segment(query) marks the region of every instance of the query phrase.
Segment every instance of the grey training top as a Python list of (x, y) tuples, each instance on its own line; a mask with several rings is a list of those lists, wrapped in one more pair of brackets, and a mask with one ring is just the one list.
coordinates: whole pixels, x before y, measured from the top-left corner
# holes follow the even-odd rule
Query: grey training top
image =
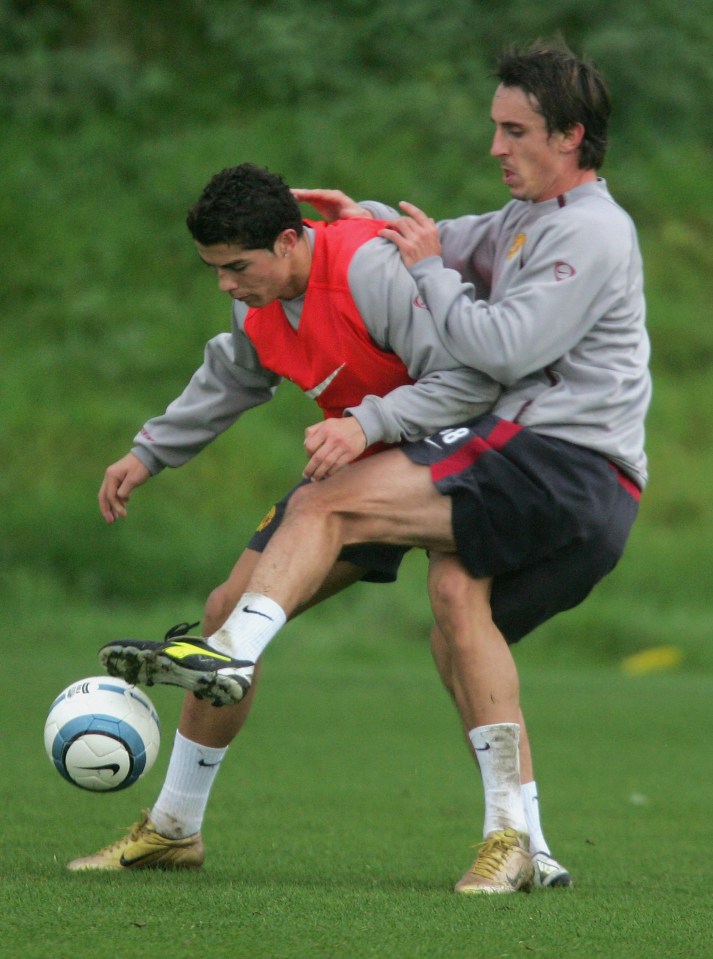
[[(619, 466), (643, 488), (648, 477), (644, 447), (644, 421), (651, 395), (642, 265), (635, 228), (628, 214), (612, 199), (604, 180), (598, 179), (551, 200), (538, 203), (513, 200), (500, 211), (439, 222), (442, 257), (431, 257), (415, 264), (411, 272), (435, 322), (443, 343), (458, 360), (485, 372), (505, 387), (493, 410), (503, 418), (599, 452)], [(401, 214), (389, 207), (370, 201), (363, 204), (378, 218), (392, 219)]]
[[(399, 356), (416, 382), (396, 389), (384, 397), (367, 395), (359, 405), (349, 409), (363, 427), (369, 445), (379, 441), (390, 443), (418, 439), (491, 409), (501, 389), (488, 375), (456, 361), (438, 334), (436, 326), (394, 244), (377, 237), (361, 246), (353, 256), (348, 275), (350, 290), (368, 332), (380, 347)], [(135, 438), (133, 451), (152, 473), (186, 463), (248, 410), (270, 400), (281, 378), (263, 366), (243, 327), (248, 308), (240, 301), (233, 301), (232, 330), (212, 338), (206, 345), (204, 360), (180, 396), (169, 405), (164, 414), (149, 420)], [(281, 301), (290, 324), (298, 328), (305, 297)], [(310, 241), (314, 231), (307, 228)]]

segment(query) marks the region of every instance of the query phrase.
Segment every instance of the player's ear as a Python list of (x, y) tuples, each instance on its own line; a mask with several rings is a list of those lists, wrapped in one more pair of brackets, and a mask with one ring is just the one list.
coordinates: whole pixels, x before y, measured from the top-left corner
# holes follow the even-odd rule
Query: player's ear
[(561, 147), (564, 153), (570, 153), (579, 150), (585, 133), (585, 128), (583, 124), (578, 122), (573, 124), (569, 129), (562, 134)]
[(299, 239), (296, 232), (292, 227), (281, 232), (278, 236), (275, 243), (274, 251), (277, 256), (289, 256), (295, 248)]

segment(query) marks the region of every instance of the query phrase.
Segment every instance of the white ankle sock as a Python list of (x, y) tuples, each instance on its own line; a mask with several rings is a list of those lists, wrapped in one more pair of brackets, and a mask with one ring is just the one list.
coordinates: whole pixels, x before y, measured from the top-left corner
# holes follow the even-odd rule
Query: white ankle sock
[(476, 727), (468, 733), (480, 767), (484, 790), (485, 810), (483, 836), (510, 827), (522, 833), (528, 833), (522, 799), (519, 768), (519, 724), (493, 724)]
[(530, 839), (530, 853), (541, 852), (551, 855), (550, 850), (543, 834), (541, 826), (537, 785), (535, 781), (522, 784), (521, 788), (524, 811)]
[(206, 640), (210, 646), (229, 655), (235, 659), (256, 662), (268, 644), (285, 623), (287, 618), (283, 609), (269, 597), (258, 593), (246, 592), (241, 598), (239, 602), (224, 624)]
[(166, 777), (160, 794), (150, 813), (150, 820), (160, 834), (172, 838), (186, 837), (200, 831), (211, 789), (221, 763), (227, 751), (227, 747), (213, 748), (199, 744), (187, 739), (177, 731)]

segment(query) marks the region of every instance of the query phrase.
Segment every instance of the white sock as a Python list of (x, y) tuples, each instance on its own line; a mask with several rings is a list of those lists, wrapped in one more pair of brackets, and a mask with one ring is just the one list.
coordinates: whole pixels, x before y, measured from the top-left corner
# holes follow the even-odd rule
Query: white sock
[(537, 785), (535, 781), (522, 784), (521, 788), (524, 811), (530, 839), (529, 851), (533, 854), (537, 852), (543, 852), (551, 856), (550, 850), (543, 834), (541, 825)]
[(269, 597), (258, 593), (246, 592), (224, 624), (206, 640), (210, 646), (229, 655), (235, 659), (256, 662), (268, 644), (285, 623), (287, 618), (283, 609)]
[(521, 790), (519, 767), (519, 724), (493, 724), (476, 727), (468, 733), (474, 748), (481, 772), (484, 790), (485, 812), (483, 832), (484, 837), (495, 831), (511, 827), (526, 835), (527, 830)]
[(199, 744), (187, 739), (177, 731), (166, 777), (160, 794), (150, 813), (150, 820), (160, 834), (172, 838), (179, 838), (192, 835), (200, 831), (213, 782), (228, 748), (213, 748)]

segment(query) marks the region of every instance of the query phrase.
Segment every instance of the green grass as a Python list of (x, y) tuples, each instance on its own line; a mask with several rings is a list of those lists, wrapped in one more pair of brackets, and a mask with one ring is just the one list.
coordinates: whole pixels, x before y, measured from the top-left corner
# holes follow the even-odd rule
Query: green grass
[[(704, 853), (708, 845), (712, 676), (685, 671), (628, 678), (613, 661), (606, 665), (547, 664), (535, 646), (521, 648), (523, 699), (534, 743), (545, 829), (553, 849), (574, 873), (577, 888), (490, 899), (455, 897), (450, 887), (469, 863), (483, 822), (480, 782), (460, 736), (455, 714), (438, 683), (425, 645), (427, 618), (411, 640), (394, 639), (386, 628), (346, 645), (337, 634), (330, 653), (322, 630), (325, 619), (337, 623), (347, 608), (338, 601), (288, 627), (271, 649), (259, 698), (244, 735), (236, 742), (216, 784), (204, 830), (209, 859), (199, 875), (69, 875), (63, 863), (115, 839), (157, 795), (169, 753), (181, 694), (165, 687), (151, 691), (164, 725), (161, 756), (146, 780), (124, 793), (97, 796), (72, 788), (54, 772), (42, 748), (42, 726), (49, 701), (68, 681), (96, 672), (95, 648), (109, 635), (167, 624), (166, 607), (140, 613), (126, 608), (88, 613), (56, 602), (54, 630), (46, 606), (27, 606), (4, 641), (5, 689), (0, 705), (4, 841), (0, 855), (0, 911), (4, 933), (1, 954), (25, 959), (150, 956), (274, 959), (496, 959), (533, 956), (637, 959), (711, 956), (710, 895), (713, 871)], [(398, 587), (368, 594), (401, 597)]]
[[(507, 11), (478, 3), (479, 42), (462, 44), (459, 11), (434, 20), (429, 2), (408, 6), (409, 30), (434, 42), (403, 47), (405, 4), (385, 4), (356, 31), (351, 20), (369, 4), (332, 5), (326, 20), (298, 2), (285, 3), (284, 36), (269, 5), (246, 5), (245, 16), (231, 22), (225, 4), (90, 4), (78, 2), (0, 5), (5, 35), (1, 216), (6, 227), (2, 306), (0, 593), (6, 627), (0, 707), (0, 795), (6, 811), (0, 857), (0, 956), (132, 959), (147, 956), (278, 959), (574, 957), (624, 959), (713, 956), (707, 835), (713, 648), (710, 644), (713, 434), (709, 412), (713, 367), (710, 291), (713, 188), (700, 171), (711, 167), (705, 25), (690, 3), (675, 13), (650, 2), (578, 12), (519, 3)], [(270, 502), (290, 485), (302, 464), (302, 432), (315, 410), (287, 387), (182, 471), (167, 471), (132, 500), (130, 520), (109, 529), (97, 515), (96, 494), (104, 468), (124, 453), (138, 427), (176, 395), (201, 358), (204, 341), (228, 323), (226, 303), (198, 268), (182, 222), (186, 208), (215, 169), (244, 160), (265, 164), (299, 186), (337, 186), (360, 196), (413, 200), (437, 217), (497, 207), (505, 200), (495, 166), (487, 163), (490, 54), (504, 42), (548, 33), (554, 23), (610, 71), (616, 102), (611, 154), (603, 173), (639, 226), (645, 260), (655, 388), (647, 426), (651, 479), (625, 560), (581, 608), (548, 624), (518, 650), (548, 837), (577, 880), (576, 891), (475, 901), (456, 898), (449, 889), (469, 862), (482, 819), (479, 782), (424, 647), (428, 624), (423, 557), (410, 557), (397, 588), (354, 590), (288, 629), (275, 645), (255, 712), (217, 782), (205, 829), (210, 858), (199, 876), (69, 876), (63, 863), (117, 838), (159, 791), (181, 698), (172, 689), (152, 692), (165, 724), (162, 754), (146, 782), (113, 797), (84, 794), (60, 780), (44, 755), (41, 732), (46, 708), (65, 684), (98, 671), (95, 649), (112, 636), (159, 633), (178, 619), (199, 619), (204, 596), (222, 579)], [(630, 678), (619, 669), (625, 655), (670, 643), (684, 655), (679, 672)], [(651, 85), (651, 53), (663, 28), (680, 71)], [(326, 68), (320, 40), (327, 29), (332, 47)]]

